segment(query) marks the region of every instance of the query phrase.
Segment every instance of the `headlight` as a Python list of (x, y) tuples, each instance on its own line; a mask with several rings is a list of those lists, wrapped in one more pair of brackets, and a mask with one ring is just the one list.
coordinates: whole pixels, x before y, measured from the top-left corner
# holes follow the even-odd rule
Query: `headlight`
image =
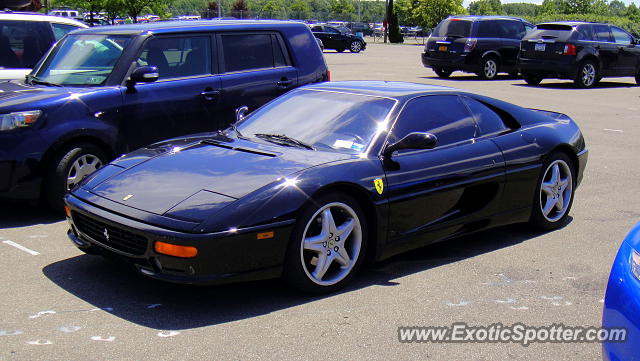
[(38, 110), (28, 111), (5, 114), (0, 115), (0, 131), (9, 130), (14, 129), (20, 127), (26, 127), (30, 126), (35, 123), (42, 113), (42, 111)]
[(639, 280), (640, 280), (640, 254), (634, 250), (632, 250), (631, 257), (631, 263), (630, 261), (631, 267), (631, 271), (634, 276)]

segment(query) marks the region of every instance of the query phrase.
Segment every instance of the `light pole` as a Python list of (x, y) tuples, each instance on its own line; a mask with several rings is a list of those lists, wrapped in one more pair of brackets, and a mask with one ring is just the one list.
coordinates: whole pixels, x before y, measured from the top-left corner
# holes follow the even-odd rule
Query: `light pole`
[(389, 20), (389, 5), (388, 0), (385, 0), (385, 14), (383, 23), (384, 31), (384, 43), (387, 43), (388, 30)]
[(220, 0), (218, 0), (218, 18), (221, 18), (222, 17), (221, 14), (222, 1)]

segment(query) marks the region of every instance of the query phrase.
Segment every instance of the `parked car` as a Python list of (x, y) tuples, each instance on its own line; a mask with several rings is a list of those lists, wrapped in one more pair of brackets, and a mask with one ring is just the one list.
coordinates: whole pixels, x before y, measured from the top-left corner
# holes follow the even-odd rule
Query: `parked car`
[(63, 37), (67, 33), (87, 26), (75, 20), (54, 16), (49, 16), (40, 14), (8, 11), (0, 11), (0, 81), (15, 79), (23, 79), (56, 41)]
[(33, 199), (43, 194), (53, 207), (62, 209), (62, 196), (85, 176), (117, 156), (156, 141), (185, 134), (223, 129), (234, 119), (234, 110), (242, 104), (254, 109), (283, 93), (301, 85), (328, 80), (328, 69), (315, 39), (305, 24), (274, 21), (186, 21), (85, 29), (68, 35), (62, 39), (24, 81), (0, 82), (0, 198)]
[(53, 9), (48, 12), (48, 15), (62, 17), (76, 19), (82, 18), (82, 14), (77, 10), (69, 9)]
[(356, 35), (357, 33), (361, 33), (365, 36), (372, 36), (373, 34), (373, 30), (369, 25), (369, 24), (361, 22), (354, 22), (346, 24), (348, 25), (345, 26), (350, 30), (353, 35)]
[(612, 361), (621, 360), (638, 360), (638, 351), (640, 347), (640, 223), (638, 223), (631, 230), (621, 244), (611, 270), (604, 300), (604, 308), (602, 322), (603, 328), (619, 328), (626, 329), (626, 339), (622, 342), (607, 341), (603, 343), (603, 359)]
[(455, 16), (442, 20), (433, 31), (428, 39), (422, 54), (422, 62), (424, 66), (432, 68), (439, 77), (448, 78), (454, 70), (475, 73), (483, 79), (491, 80), (496, 78), (499, 73), (504, 72), (514, 76), (518, 74), (517, 59), (521, 40), (528, 30), (533, 29), (533, 25), (520, 18), (497, 16)]
[(354, 81), (315, 84), (292, 90), (245, 117), (240, 110), (236, 125), (218, 134), (193, 135), (157, 143), (124, 156), (90, 176), (65, 197), (72, 242), (84, 252), (118, 256), (135, 265), (142, 274), (167, 281), (202, 284), (283, 276), (294, 286), (309, 292), (331, 292), (343, 286), (352, 278), (365, 259), (378, 260), (433, 242), (506, 224), (526, 221), (543, 230), (564, 226), (588, 159), (584, 139), (576, 123), (565, 115), (547, 111), (530, 110), (476, 94), (444, 87), (395, 82)]
[(353, 53), (358, 53), (366, 49), (366, 42), (361, 38), (349, 33), (342, 32), (338, 29), (332, 26), (321, 24), (316, 24), (311, 27), (311, 31), (313, 32), (314, 36), (321, 40), (324, 46), (324, 49), (333, 49), (338, 52), (342, 52), (348, 49)]
[(519, 62), (519, 67), (524, 79), (528, 84), (537, 85), (545, 78), (572, 79), (577, 87), (586, 88), (594, 86), (602, 77), (619, 77), (628, 76), (635, 77), (636, 81), (640, 86), (640, 50), (639, 41), (623, 29), (609, 24), (578, 22), (554, 22), (540, 24), (522, 40)]

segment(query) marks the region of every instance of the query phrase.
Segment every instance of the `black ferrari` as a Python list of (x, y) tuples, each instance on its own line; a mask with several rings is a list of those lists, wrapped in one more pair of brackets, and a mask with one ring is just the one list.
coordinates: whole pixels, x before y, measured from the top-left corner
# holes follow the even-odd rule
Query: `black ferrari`
[(86, 253), (114, 256), (132, 263), (144, 275), (172, 282), (207, 284), (283, 276), (292, 285), (308, 292), (329, 292), (346, 285), (365, 261), (375, 261), (438, 241), (502, 225), (527, 222), (540, 229), (552, 230), (565, 224), (587, 161), (587, 148), (576, 122), (564, 114), (541, 110), (527, 109), (491, 98), (450, 88), (398, 82), (355, 81), (323, 83), (297, 88), (245, 116), (246, 109), (238, 109), (236, 123), (225, 131), (188, 136), (157, 143), (124, 155), (84, 179), (65, 199), (71, 241)]

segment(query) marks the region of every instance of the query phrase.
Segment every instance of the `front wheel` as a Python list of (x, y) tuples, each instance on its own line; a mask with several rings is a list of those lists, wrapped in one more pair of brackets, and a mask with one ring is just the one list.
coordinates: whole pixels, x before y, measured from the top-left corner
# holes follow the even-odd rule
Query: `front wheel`
[(336, 291), (341, 288), (349, 282), (362, 264), (366, 250), (367, 228), (365, 217), (358, 203), (349, 196), (338, 193), (329, 193), (318, 198), (302, 211), (292, 234), (285, 261), (284, 276), (285, 280), (294, 287), (306, 292), (319, 294)]
[(98, 169), (108, 161), (107, 157), (104, 151), (99, 147), (90, 143), (79, 143), (66, 146), (58, 152), (49, 166), (50, 167), (45, 180), (45, 195), (48, 206), (55, 211), (62, 212), (63, 208), (63, 198), (64, 194), (72, 189), (84, 178)]
[(350, 52), (355, 53), (359, 53), (362, 49), (362, 44), (360, 41), (356, 40), (351, 43), (349, 48)]
[(530, 222), (534, 227), (544, 230), (550, 230), (562, 227), (566, 222), (572, 204), (575, 191), (576, 180), (573, 163), (567, 154), (560, 152), (556, 152), (548, 156), (543, 166), (543, 172), (539, 178), (534, 198), (532, 214)]
[(443, 78), (449, 78), (453, 71), (441, 68), (433, 68), (434, 72), (436, 73), (438, 77)]
[(594, 86), (597, 82), (599, 77), (597, 67), (593, 61), (588, 60), (583, 62), (582, 62), (578, 68), (578, 71), (574, 80), (575, 85), (580, 88), (588, 88)]

